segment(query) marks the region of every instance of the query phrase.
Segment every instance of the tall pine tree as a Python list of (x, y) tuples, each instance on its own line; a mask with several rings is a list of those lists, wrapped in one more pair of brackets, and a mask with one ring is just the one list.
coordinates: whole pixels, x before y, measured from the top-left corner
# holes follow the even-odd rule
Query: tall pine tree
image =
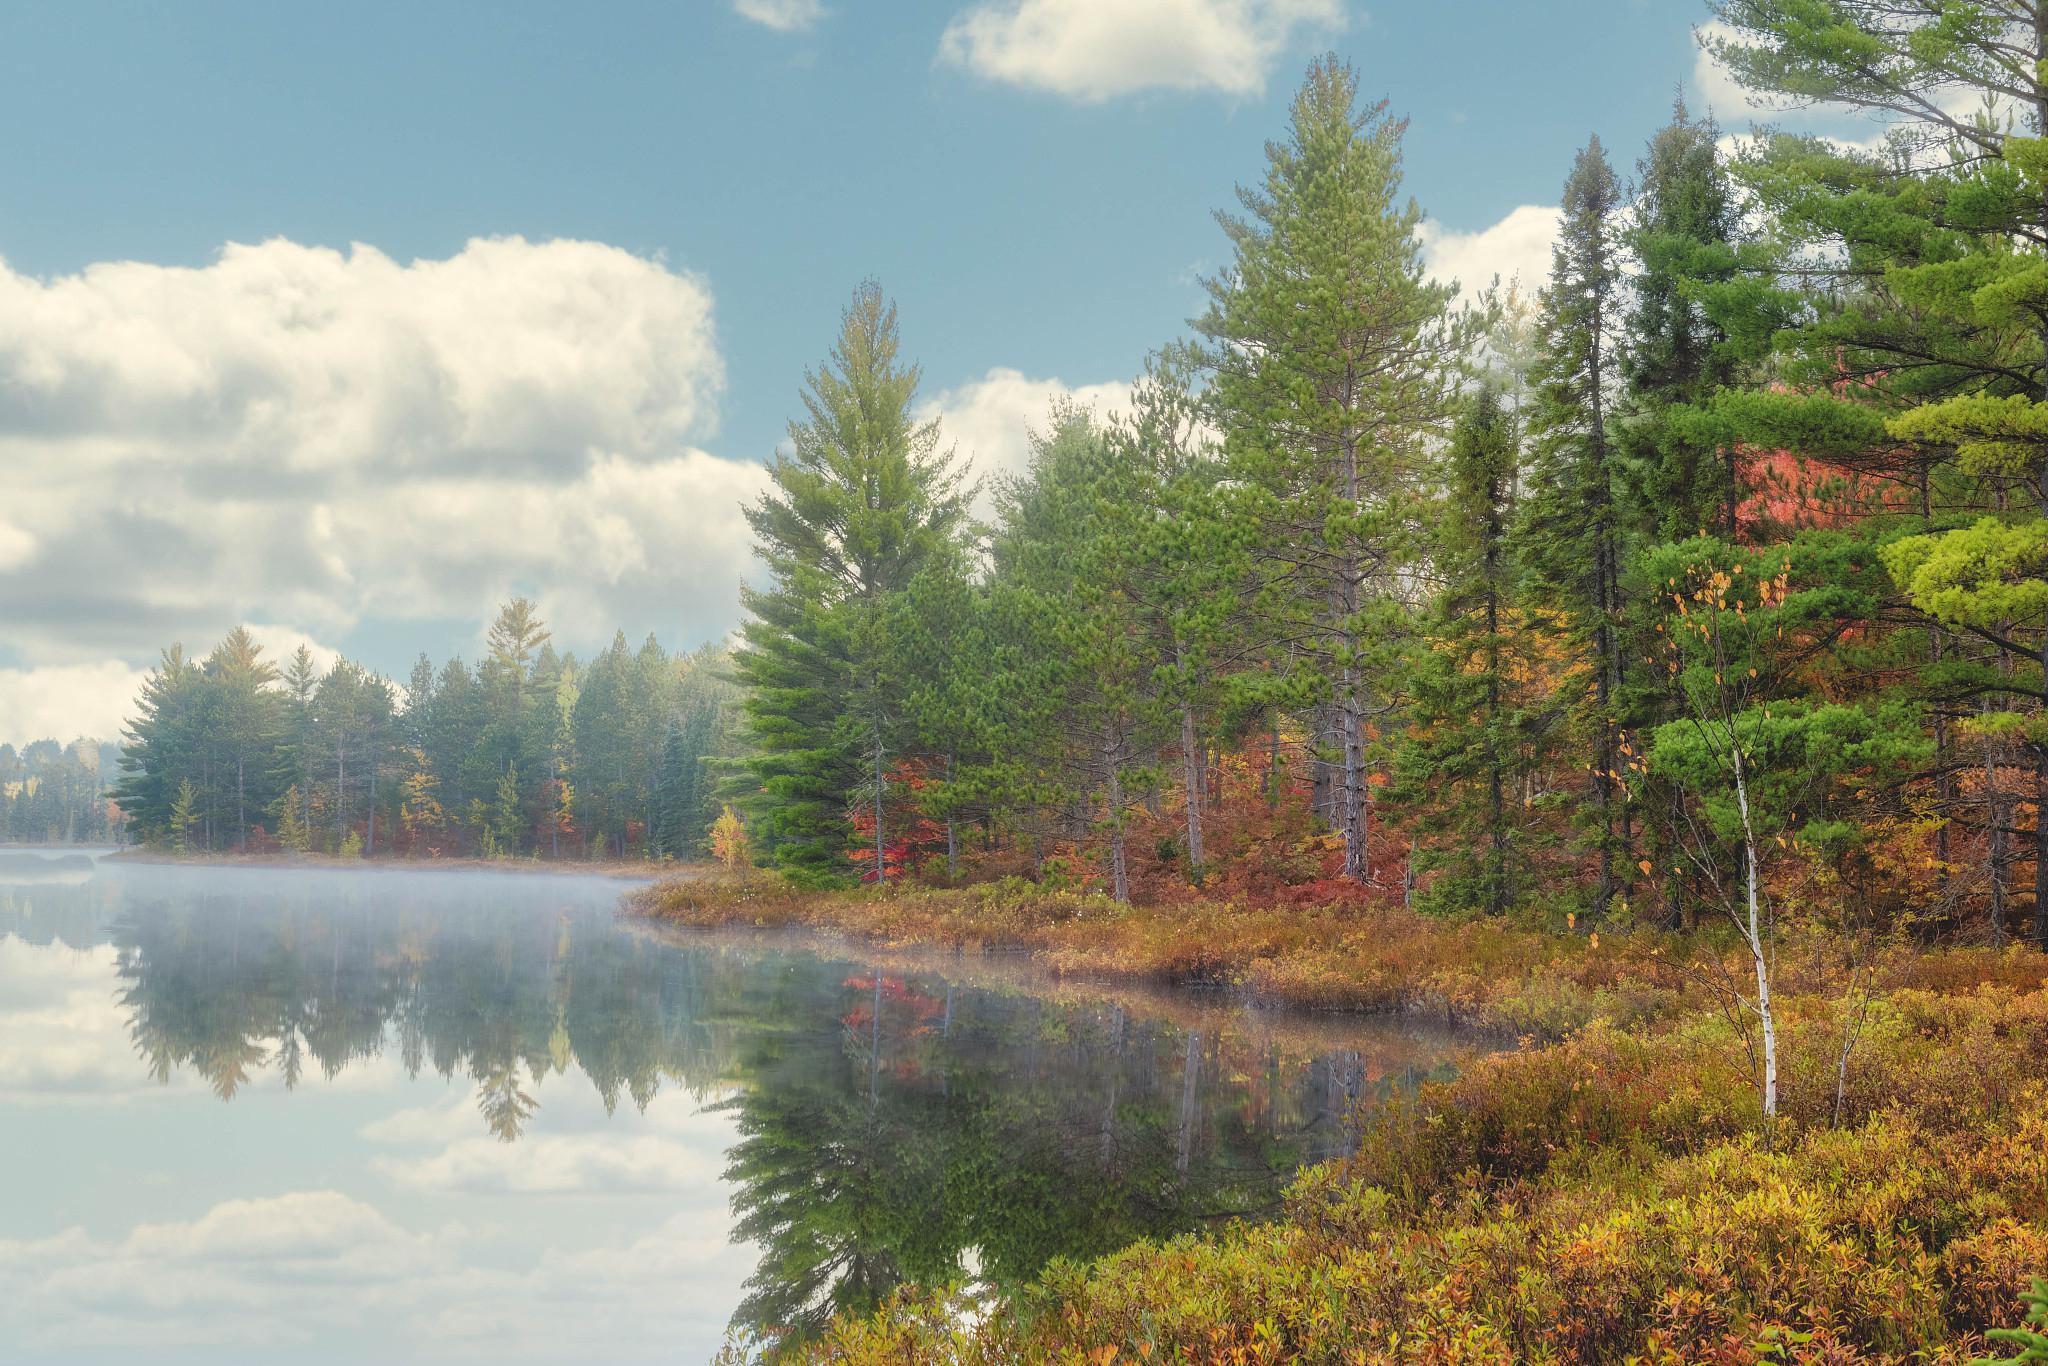
[(1288, 139), (1269, 144), (1265, 184), (1238, 192), (1244, 215), (1218, 215), (1234, 249), (1232, 264), (1208, 285), (1212, 304), (1198, 324), (1212, 343), (1213, 395), (1241, 518), (1259, 530), (1262, 582), (1256, 597), (1267, 638), (1283, 642), (1298, 692), (1332, 720), (1334, 733), (1315, 737), (1338, 779), (1337, 821), (1348, 879), (1370, 880), (1372, 721), (1389, 707), (1390, 643), (1405, 632), (1404, 582), (1419, 552), (1417, 485), (1428, 437), (1447, 419), (1469, 330), (1449, 319), (1454, 287), (1426, 279), (1417, 232), (1422, 211), (1400, 195), (1402, 123), (1379, 105), (1358, 109), (1356, 72), (1332, 57), (1314, 62), (1292, 106)]
[(779, 868), (805, 882), (841, 881), (849, 852), (848, 804), (859, 801), (874, 814), (873, 877), (885, 877), (885, 811), (891, 761), (903, 739), (908, 681), (893, 667), (888, 624), (893, 600), (927, 564), (955, 554), (969, 496), (934, 423), (912, 417), (920, 370), (900, 361), (896, 311), (872, 281), (856, 291), (827, 364), (807, 376), (803, 418), (789, 424), (789, 447), (768, 465), (774, 487), (746, 511), (770, 582), (741, 592), (749, 614), (735, 662), (755, 752), (742, 766), (754, 790), (749, 800)]

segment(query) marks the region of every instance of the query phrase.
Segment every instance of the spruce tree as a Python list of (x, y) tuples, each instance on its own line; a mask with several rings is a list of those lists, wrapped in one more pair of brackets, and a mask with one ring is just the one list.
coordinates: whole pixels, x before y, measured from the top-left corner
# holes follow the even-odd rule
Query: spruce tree
[(1525, 556), (1548, 595), (1563, 607), (1577, 664), (1562, 707), (1571, 722), (1568, 734), (1585, 748), (1592, 800), (1588, 809), (1597, 870), (1592, 912), (1604, 915), (1618, 891), (1617, 872), (1628, 858), (1630, 818), (1624, 803), (1617, 708), (1624, 681), (1620, 631), (1623, 541), (1619, 515), (1620, 464), (1610, 428), (1619, 356), (1620, 270), (1615, 218), (1620, 191), (1596, 136), (1578, 155), (1563, 190), (1563, 218), (1548, 286), (1541, 296), (1536, 391), (1528, 422), (1534, 457), (1522, 536)]
[(1517, 565), (1510, 535), (1513, 495), (1521, 470), (1520, 432), (1497, 387), (1487, 382), (1470, 399), (1446, 451), (1446, 488), (1431, 565), (1443, 584), (1426, 621), (1412, 674), (1411, 732), (1399, 751), (1393, 792), (1417, 813), (1409, 828), (1417, 838), (1411, 857), (1418, 875), (1441, 869), (1428, 898), (1437, 907), (1502, 915), (1513, 904), (1530, 851), (1518, 849), (1511, 803), (1520, 766), (1522, 700), (1517, 680), (1529, 673), (1516, 596)]
[(279, 718), (278, 697), (272, 687), (280, 678), (275, 667), (262, 658), (262, 649), (244, 627), (237, 627), (214, 649), (203, 666), (209, 684), (216, 694), (223, 776), (231, 768), (236, 849), (246, 848), (250, 810), (263, 811), (270, 799), (267, 789), (269, 759), (276, 743)]

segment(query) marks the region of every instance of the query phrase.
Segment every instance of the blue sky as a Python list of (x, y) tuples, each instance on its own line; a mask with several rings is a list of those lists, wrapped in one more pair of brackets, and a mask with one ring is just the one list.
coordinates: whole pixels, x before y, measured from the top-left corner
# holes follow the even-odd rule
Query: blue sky
[[(472, 653), (487, 603), (514, 588), (542, 596), (565, 643), (586, 649), (616, 626), (688, 646), (729, 629), (745, 534), (736, 513), (857, 281), (873, 275), (900, 301), (905, 340), (956, 440), (989, 469), (1015, 464), (1026, 424), (1060, 388), (1109, 404), (1148, 348), (1181, 332), (1222, 249), (1210, 213), (1256, 176), (1304, 63), (1332, 47), (1410, 119), (1407, 183), (1435, 222), (1433, 248), (1444, 269), (1541, 269), (1544, 218), (1576, 148), (1597, 130), (1625, 172), (1698, 64), (1691, 32), (1705, 6), (1666, 0), (1396, 5), (1323, 0), (688, 0), (581, 7), (524, 3), (267, 7), (194, 3), (11, 5), (0, 16), (0, 260), (0, 456), (23, 482), (0, 520), (0, 617), (0, 740), (45, 726), (104, 730), (117, 693), (173, 638), (199, 649), (240, 621), (401, 671), (415, 649)], [(410, 512), (422, 501), (494, 523), (502, 543), (484, 546)], [(522, 544), (582, 543), (588, 553), (520, 558)], [(469, 256), (472, 240), (510, 237), (522, 250)], [(273, 247), (224, 270), (225, 243)], [(543, 252), (559, 238), (611, 252)]]

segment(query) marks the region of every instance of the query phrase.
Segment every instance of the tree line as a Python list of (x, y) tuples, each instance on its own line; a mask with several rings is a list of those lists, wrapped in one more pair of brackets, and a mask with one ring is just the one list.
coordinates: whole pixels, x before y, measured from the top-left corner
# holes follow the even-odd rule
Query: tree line
[(423, 654), (401, 685), (344, 658), (322, 671), (304, 645), (280, 669), (242, 627), (199, 660), (172, 646), (145, 682), (123, 751), (115, 798), (133, 833), (149, 843), (190, 851), (295, 851), (345, 855), (616, 857), (688, 858), (697, 855), (712, 814), (710, 764), (731, 746), (731, 689), (721, 649), (669, 654), (652, 636), (636, 651), (621, 634), (587, 662), (556, 650), (532, 603), (520, 597), (506, 605), (488, 630), (486, 654), (473, 668), (458, 656), (437, 667)]
[(123, 836), (124, 814), (107, 796), (119, 758), (119, 749), (83, 738), (67, 745), (52, 739), (40, 739), (17, 749), (0, 742), (0, 843), (117, 843)]
[[(1448, 912), (1540, 911), (1579, 928), (1728, 916), (1753, 947), (1768, 1031), (1767, 926), (1778, 913), (2048, 942), (2048, 294), (2048, 37), (1996, 22), (1961, 26), (1840, 0), (1827, 27), (1787, 0), (1721, 0), (1710, 47), (1759, 98), (1878, 110), (1886, 136), (1867, 148), (1766, 128), (1741, 152), (1680, 102), (1623, 181), (1597, 136), (1568, 169), (1552, 270), (1533, 297), (1512, 286), (1460, 293), (1424, 269), (1418, 206), (1402, 192), (1402, 124), (1334, 58), (1312, 65), (1261, 178), (1218, 218), (1230, 254), (1190, 335), (1151, 356), (1125, 410), (1106, 416), (1061, 404), (1034, 435), (1029, 470), (979, 491), (914, 402), (919, 378), (880, 288), (862, 286), (749, 515), (767, 569), (734, 658), (747, 734), (728, 786), (774, 865), (812, 885), (951, 874), (976, 857), (1042, 872), (1058, 853), (1120, 900), (1165, 866), (1187, 886), (1230, 885), (1232, 860), (1289, 858), (1330, 895), (1395, 895)], [(1956, 89), (1984, 97), (1980, 112), (1954, 113)]]

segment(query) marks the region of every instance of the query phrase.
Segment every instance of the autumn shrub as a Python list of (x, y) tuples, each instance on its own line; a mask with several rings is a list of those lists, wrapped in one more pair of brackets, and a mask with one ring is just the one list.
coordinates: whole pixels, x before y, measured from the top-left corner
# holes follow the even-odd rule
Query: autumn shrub
[[(942, 1313), (932, 1297), (911, 1297), (869, 1319), (845, 1321), (802, 1354), (808, 1362), (1289, 1362), (1338, 1363), (1493, 1362), (1963, 1362), (1984, 1351), (1986, 1330), (2016, 1325), (2028, 1279), (2048, 1264), (2048, 991), (2004, 986), (1995, 968), (1975, 987), (1893, 990), (1872, 1002), (1838, 1126), (1831, 1087), (1804, 1092), (1771, 1133), (1758, 1129), (1753, 1084), (1729, 1018), (1703, 1007), (1644, 1030), (1599, 1021), (1560, 1042), (1495, 1054), (1372, 1115), (1356, 1157), (1303, 1173), (1277, 1221), (1135, 1246), (1089, 1266), (1055, 1264), (1035, 1289), (981, 1318)], [(1788, 998), (1787, 1015), (1799, 1067), (1832, 1059), (1839, 1035), (1839, 997)]]
[(1761, 1129), (1750, 1019), (1719, 984), (1744, 968), (1736, 945), (1715, 935), (1561, 934), (1494, 921), (1439, 919), (1385, 904), (1262, 905), (1212, 895), (1141, 907), (1011, 879), (952, 889), (891, 888), (818, 896), (757, 875), (673, 883), (642, 896), (642, 911), (686, 925), (750, 925), (826, 932), (871, 942), (1027, 952), (1056, 972), (1110, 979), (1227, 985), (1261, 999), (1325, 1008), (1409, 1011), (1482, 1028), (1505, 1046), (1368, 1113), (1356, 1156), (1301, 1174), (1279, 1219), (1132, 1247), (1092, 1265), (1054, 1264), (1034, 1289), (987, 1309), (936, 1289), (909, 1291), (871, 1318), (843, 1320), (795, 1357), (819, 1363), (1394, 1362), (1962, 1362), (1985, 1347), (1984, 1331), (2018, 1322), (2021, 1291), (2048, 1263), (2048, 959), (2024, 949), (1943, 949), (1788, 933), (1778, 959), (1782, 1118)]

